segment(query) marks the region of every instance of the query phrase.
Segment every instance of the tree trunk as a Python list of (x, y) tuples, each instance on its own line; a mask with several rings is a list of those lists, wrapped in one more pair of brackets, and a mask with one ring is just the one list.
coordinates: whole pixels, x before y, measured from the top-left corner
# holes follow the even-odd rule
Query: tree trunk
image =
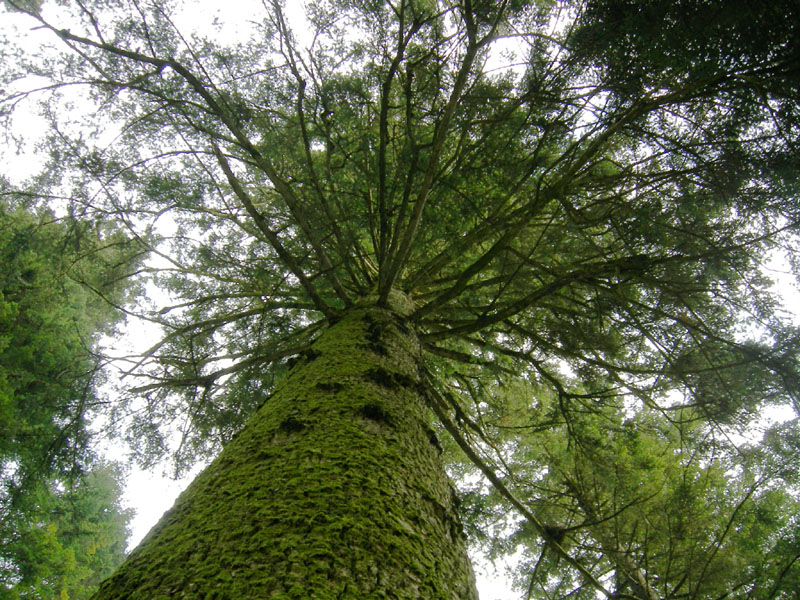
[(349, 312), (318, 339), (243, 430), (193, 482), (115, 574), (102, 584), (94, 599), (239, 598), (301, 599), (312, 598), (477, 599), (475, 584), (455, 506), (455, 496), (438, 456), (437, 444), (418, 390), (420, 349), (416, 335), (403, 320), (402, 302), (393, 294), (394, 311), (363, 303)]

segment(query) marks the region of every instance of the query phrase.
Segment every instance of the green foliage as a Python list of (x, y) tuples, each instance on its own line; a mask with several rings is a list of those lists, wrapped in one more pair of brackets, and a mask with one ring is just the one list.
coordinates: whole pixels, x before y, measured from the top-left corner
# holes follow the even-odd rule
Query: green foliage
[(99, 583), (113, 572), (123, 559), (131, 511), (121, 508), (122, 476), (117, 466), (100, 463), (65, 486), (59, 481), (38, 481), (33, 489), (11, 502), (4, 498), (0, 522), (0, 598), (7, 600), (34, 598), (45, 600), (77, 600), (89, 598)]
[(16, 0), (12, 2), (5, 0), (3, 0), (2, 5), (12, 11), (30, 11), (37, 13), (41, 11), (42, 0)]
[[(170, 2), (115, 4), (86, 0), (78, 3), (70, 29), (30, 12), (30, 23), (64, 44), (64, 54), (3, 65), (8, 84), (34, 72), (51, 87), (9, 92), (5, 106), (39, 100), (52, 126), (47, 142), (56, 189), (77, 215), (118, 216), (142, 239), (160, 233), (153, 282), (171, 295), (165, 305), (140, 307), (140, 314), (166, 330), (131, 371), (141, 380), (114, 418), (125, 419), (144, 463), (170, 453), (180, 467), (218, 452), (268, 398), (295, 358), (367, 296), (384, 305), (395, 289), (405, 291), (415, 304), (406, 321), (422, 340), (427, 381), (450, 466), (463, 480), (467, 529), (494, 554), (526, 550), (518, 581), (527, 594), (553, 598), (619, 594), (649, 600), (659, 597), (788, 597), (797, 578), (795, 425), (772, 429), (762, 442), (753, 430), (772, 407), (798, 411), (800, 331), (782, 307), (766, 268), (771, 257), (785, 256), (797, 280), (800, 220), (797, 2), (757, 3), (708, 1), (396, 2), (321, 0), (307, 3), (314, 43), (301, 41), (279, 2), (266, 2), (250, 33), (231, 43), (181, 30), (179, 9)], [(61, 94), (86, 85), (92, 123), (84, 123)], [(112, 144), (94, 144), (97, 122), (118, 133)], [(3, 304), (2, 319), (17, 319), (14, 299)], [(507, 518), (509, 503), (526, 517)]]
[(109, 302), (123, 302), (132, 289), (126, 280), (136, 266), (140, 249), (115, 228), (72, 218), (57, 219), (51, 211), (26, 209), (5, 199), (0, 206), (0, 471), (3, 480), (0, 489), (0, 598), (87, 598), (91, 590), (118, 565), (123, 556), (129, 514), (119, 507), (120, 473), (113, 467), (95, 463), (89, 421), (106, 401), (96, 392), (102, 380), (102, 357), (95, 352), (99, 336), (112, 333), (120, 317)]
[[(661, 87), (672, 89), (684, 85), (702, 85), (710, 80), (719, 85), (733, 74), (754, 78), (749, 82), (757, 85), (756, 91), (781, 94), (787, 101), (797, 93), (797, 82), (790, 65), (800, 56), (800, 45), (797, 40), (797, 26), (800, 10), (795, 2), (773, 2), (768, 5), (758, 5), (747, 1), (713, 0), (652, 1), (645, 4), (626, 0), (589, 1), (581, 17), (581, 30), (573, 37), (577, 52), (592, 60), (618, 91), (631, 95)], [(751, 100), (743, 97), (747, 104), (754, 105)]]
[[(659, 411), (621, 406), (613, 394), (593, 395), (577, 389), (560, 398), (539, 391), (506, 385), (494, 391), (493, 409), (483, 414), (484, 431), (494, 440), (514, 440), (504, 453), (503, 470), (522, 484), (517, 489), (517, 497), (531, 507), (561, 545), (580, 561), (612, 574), (616, 593), (633, 593), (629, 574), (638, 571), (649, 574), (656, 597), (691, 595), (707, 598), (722, 596), (765, 598), (791, 597), (797, 575), (793, 566), (796, 561), (795, 530), (800, 511), (793, 482), (798, 469), (797, 454), (756, 445), (733, 445), (728, 437), (715, 435), (693, 409), (683, 409), (667, 418)], [(468, 491), (463, 509), (471, 532), (493, 557), (521, 551), (525, 559), (514, 575), (520, 588), (530, 597), (558, 597), (577, 592), (577, 597), (593, 598), (597, 590), (582, 586), (550, 547), (551, 541), (527, 523), (508, 516), (501, 496), (489, 488), (478, 486)], [(797, 420), (767, 434), (773, 440), (790, 440)]]
[(22, 487), (30, 480), (78, 472), (89, 456), (86, 421), (100, 400), (95, 394), (102, 358), (93, 352), (100, 335), (113, 332), (119, 316), (108, 302), (122, 302), (127, 291), (126, 277), (134, 270), (138, 247), (112, 228), (70, 219), (57, 220), (49, 210), (35, 213), (4, 203), (0, 208), (0, 412), (0, 463), (6, 476)]

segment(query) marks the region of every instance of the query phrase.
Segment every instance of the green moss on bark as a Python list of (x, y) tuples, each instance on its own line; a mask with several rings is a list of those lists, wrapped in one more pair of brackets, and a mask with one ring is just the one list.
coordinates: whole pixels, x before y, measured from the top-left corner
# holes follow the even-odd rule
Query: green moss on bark
[(320, 598), (469, 599), (478, 597), (453, 501), (453, 490), (440, 464), (417, 389), (420, 350), (417, 338), (397, 312), (363, 304), (350, 312), (316, 341), (311, 352), (296, 364), (270, 400), (252, 418), (245, 429), (190, 486), (112, 578), (104, 583), (95, 597), (99, 600), (151, 598), (257, 598), (288, 599)]

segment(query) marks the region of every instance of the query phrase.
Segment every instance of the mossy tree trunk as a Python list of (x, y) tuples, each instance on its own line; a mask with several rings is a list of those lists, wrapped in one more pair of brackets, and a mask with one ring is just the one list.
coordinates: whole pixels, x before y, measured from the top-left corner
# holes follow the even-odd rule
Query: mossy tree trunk
[(454, 503), (455, 495), (440, 462), (435, 438), (427, 423), (425, 406), (418, 392), (420, 346), (415, 334), (396, 311), (363, 304), (349, 312), (314, 343), (264, 406), (251, 419), (245, 428), (189, 487), (114, 576), (101, 586), (96, 599), (221, 598), (313, 598), (476, 599), (477, 593)]

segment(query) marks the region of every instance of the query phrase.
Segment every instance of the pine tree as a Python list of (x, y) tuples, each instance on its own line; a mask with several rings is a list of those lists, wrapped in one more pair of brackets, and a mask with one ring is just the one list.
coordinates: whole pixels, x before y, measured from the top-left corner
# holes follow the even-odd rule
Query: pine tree
[(131, 511), (121, 507), (122, 479), (118, 466), (97, 462), (88, 471), (72, 477), (37, 481), (28, 485), (23, 494), (17, 493), (11, 502), (4, 501), (0, 507), (2, 518), (0, 522), (0, 556), (2, 560), (0, 571), (0, 598), (7, 600), (34, 598), (45, 600), (88, 599), (96, 590), (99, 583), (112, 574), (123, 561)]
[(104, 369), (96, 345), (101, 334), (112, 332), (121, 315), (112, 309), (108, 301), (122, 302), (131, 289), (125, 276), (135, 269), (141, 248), (113, 227), (103, 223), (89, 224), (70, 217), (56, 218), (52, 211), (28, 207), (4, 184), (0, 201), (0, 598), (88, 598), (100, 580), (111, 574), (123, 557), (129, 514), (118, 506), (121, 492), (117, 468), (97, 461), (89, 422), (106, 402), (99, 391)]
[[(130, 371), (143, 380), (131, 390), (129, 435), (146, 461), (170, 451), (178, 466), (219, 454), (96, 597), (475, 598), (461, 527), (495, 552), (528, 549), (518, 579), (529, 597), (789, 597), (797, 578), (796, 500), (777, 489), (796, 486), (795, 429), (791, 423), (748, 445), (731, 442), (769, 405), (797, 407), (797, 329), (783, 312), (763, 266), (774, 255), (784, 255), (796, 273), (800, 35), (797, 3), (780, 1), (765, 9), (725, 2), (544, 2), (319, 0), (307, 3), (309, 37), (302, 37), (279, 0), (264, 1), (233, 43), (188, 30), (180, 6), (161, 1), (65, 2), (73, 18), (5, 0), (64, 53), (40, 59), (9, 47), (2, 80), (11, 82), (5, 106), (46, 98), (52, 171), (64, 174), (57, 190), (83, 215), (117, 216), (159, 258), (148, 267), (172, 301), (140, 312), (166, 330)], [(76, 85), (89, 91), (90, 122), (62, 103)], [(480, 471), (481, 482), (452, 491), (442, 461), (455, 473)], [(28, 87), (18, 82), (28, 73), (45, 79)], [(171, 427), (181, 439), (170, 448)]]

